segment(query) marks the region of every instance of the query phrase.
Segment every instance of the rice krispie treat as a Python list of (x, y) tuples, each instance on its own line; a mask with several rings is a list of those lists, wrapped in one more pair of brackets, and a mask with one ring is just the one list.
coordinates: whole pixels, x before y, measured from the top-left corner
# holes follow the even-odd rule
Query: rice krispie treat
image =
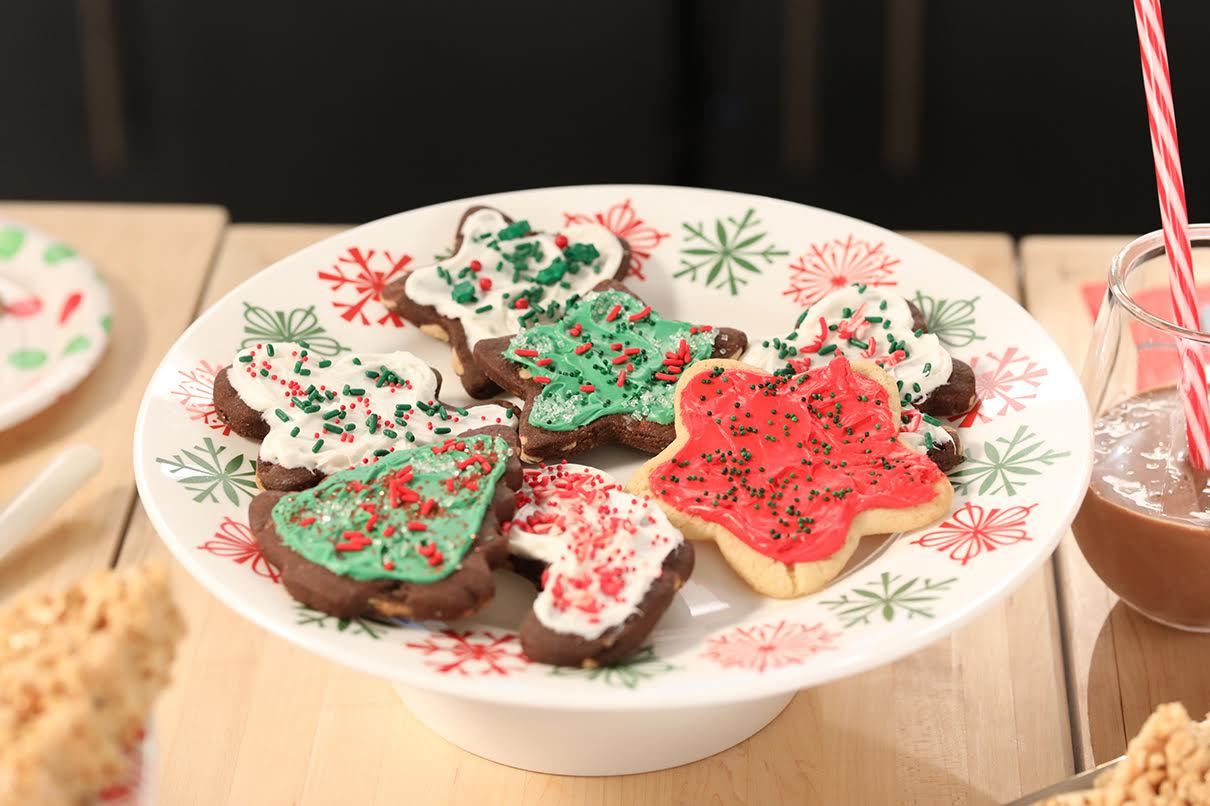
[(176, 642), (183, 633), (183, 622), (169, 595), (167, 574), (161, 566), (144, 566), (119, 572), (105, 571), (89, 575), (63, 592), (26, 594), (0, 612), (0, 804), (80, 804), (93, 802), (98, 792), (125, 779), (156, 695), (167, 685)]
[(1194, 723), (1181, 703), (1163, 704), (1147, 719), (1138, 735), (1130, 742), (1125, 759), (1098, 778), (1094, 789), (1047, 800), (1041, 806), (1177, 806), (1210, 803), (1210, 720)]

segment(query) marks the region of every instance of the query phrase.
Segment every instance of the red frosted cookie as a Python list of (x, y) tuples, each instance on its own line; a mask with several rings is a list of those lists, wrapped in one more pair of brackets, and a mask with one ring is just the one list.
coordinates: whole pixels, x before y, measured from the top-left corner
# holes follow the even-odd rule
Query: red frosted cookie
[(774, 375), (731, 360), (708, 360), (694, 365), (677, 384), (675, 399), (676, 441), (641, 468), (629, 485), (634, 492), (652, 496), (688, 538), (715, 541), (731, 566), (759, 593), (780, 598), (800, 596), (820, 589), (840, 572), (862, 535), (914, 530), (947, 513), (954, 493), (946, 477), (930, 460), (899, 442), (900, 405), (894, 380), (876, 365), (840, 359), (798, 375)]

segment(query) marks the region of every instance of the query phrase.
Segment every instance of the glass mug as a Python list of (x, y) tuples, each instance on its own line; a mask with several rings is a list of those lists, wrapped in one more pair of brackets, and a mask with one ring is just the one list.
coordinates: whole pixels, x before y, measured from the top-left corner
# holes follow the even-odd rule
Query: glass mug
[[(1108, 286), (1098, 314), (1082, 380), (1094, 417), (1093, 470), (1089, 490), (1073, 525), (1078, 544), (1093, 570), (1124, 602), (1150, 619), (1179, 629), (1210, 632), (1210, 475), (1190, 465), (1180, 389), (1179, 345), (1183, 342), (1193, 347), (1204, 363), (1210, 362), (1210, 332), (1183, 329), (1172, 321), (1167, 261), (1162, 232), (1153, 232), (1128, 244), (1111, 262)], [(1201, 276), (1210, 276), (1210, 225), (1191, 226), (1195, 266), (1201, 263)]]

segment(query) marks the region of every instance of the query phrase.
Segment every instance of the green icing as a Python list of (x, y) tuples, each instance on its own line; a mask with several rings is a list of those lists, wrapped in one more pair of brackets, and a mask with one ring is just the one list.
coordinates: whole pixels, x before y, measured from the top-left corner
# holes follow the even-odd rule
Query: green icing
[[(337, 574), (359, 580), (394, 580), (430, 584), (454, 573), (471, 547), (505, 468), (510, 448), (504, 440), (490, 435), (452, 439), (441, 445), (397, 450), (371, 465), (334, 474), (314, 488), (283, 497), (271, 512), (282, 542), (307, 559)], [(430, 560), (435, 554), (442, 559), (438, 564)]]
[[(538, 392), (529, 414), (529, 423), (551, 431), (570, 431), (609, 414), (627, 414), (643, 420), (667, 425), (673, 421), (673, 393), (676, 375), (669, 369), (667, 353), (682, 354), (682, 339), (688, 348), (689, 359), (679, 363), (682, 369), (713, 354), (715, 334), (682, 321), (665, 320), (652, 311), (634, 322), (630, 318), (646, 309), (644, 303), (624, 292), (608, 290), (589, 294), (569, 306), (560, 322), (533, 326), (512, 338), (504, 357), (525, 367), (534, 377), (551, 379)], [(589, 342), (593, 347), (577, 355), (575, 349)], [(621, 307), (612, 322), (607, 318), (616, 305)], [(538, 355), (517, 355), (517, 351), (536, 351)], [(618, 386), (621, 371), (626, 370), (622, 385)], [(626, 349), (640, 351), (626, 357)], [(546, 358), (552, 359), (547, 365), (537, 363)]]

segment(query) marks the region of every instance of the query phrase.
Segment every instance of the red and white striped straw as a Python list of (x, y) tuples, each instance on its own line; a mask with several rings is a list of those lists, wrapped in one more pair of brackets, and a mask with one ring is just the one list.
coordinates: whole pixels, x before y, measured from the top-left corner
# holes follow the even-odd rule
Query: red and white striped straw
[[(1189, 234), (1188, 219), (1180, 160), (1167, 54), (1159, 0), (1134, 0), (1134, 4), (1163, 231), (1170, 270), (1170, 291), (1177, 324), (1191, 330), (1199, 330), (1197, 295)], [(1191, 464), (1202, 470), (1210, 470), (1210, 406), (1205, 373), (1196, 347), (1183, 339), (1178, 344), (1182, 370), (1181, 383)]]

